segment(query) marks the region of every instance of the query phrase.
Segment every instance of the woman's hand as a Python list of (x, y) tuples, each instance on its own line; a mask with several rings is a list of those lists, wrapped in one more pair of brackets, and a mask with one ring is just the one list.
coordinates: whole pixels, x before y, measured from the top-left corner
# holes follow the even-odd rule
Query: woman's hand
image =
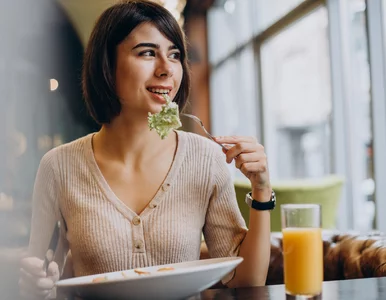
[(43, 260), (36, 257), (29, 257), (22, 259), (21, 264), (19, 285), (21, 296), (26, 299), (48, 299), (56, 296), (52, 294), (55, 293), (54, 289), (55, 283), (59, 278), (59, 270), (58, 266), (56, 262), (51, 262), (48, 267), (47, 272), (43, 271)]
[(234, 136), (223, 136), (221, 137), (215, 137), (215, 140), (225, 145), (229, 149), (223, 153), (225, 153), (227, 163), (231, 163), (234, 159), (235, 165), (251, 182), (252, 190), (261, 191), (267, 191), (270, 196), (271, 188), (267, 163), (267, 158), (263, 146), (257, 142), (256, 138), (252, 137)]
[[(228, 283), (228, 287), (262, 286), (265, 284), (270, 260), (270, 240), (271, 236), (270, 231), (270, 215), (269, 211), (265, 211), (250, 209), (249, 217), (248, 231), (240, 246), (239, 252), (239, 256), (245, 259), (236, 269), (235, 277)], [(263, 146), (253, 137), (224, 136), (226, 137), (217, 137), (216, 141), (222, 143), (229, 150), (225, 150), (227, 164), (235, 160), (235, 166), (250, 180), (252, 189), (252, 198), (261, 202), (265, 202), (271, 200), (271, 188), (266, 155)]]

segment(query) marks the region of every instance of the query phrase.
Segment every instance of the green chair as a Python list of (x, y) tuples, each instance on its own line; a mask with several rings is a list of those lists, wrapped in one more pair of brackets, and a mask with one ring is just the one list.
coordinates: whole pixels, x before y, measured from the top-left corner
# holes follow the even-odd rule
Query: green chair
[[(276, 193), (277, 201), (277, 205), (271, 214), (271, 231), (281, 231), (281, 224), (280, 205), (282, 204), (295, 203), (307, 203), (320, 204), (322, 208), (322, 228), (327, 229), (334, 229), (336, 226), (336, 218), (339, 201), (341, 196), (341, 192), (344, 180), (341, 176), (333, 175), (329, 175), (322, 178), (314, 179), (298, 179), (272, 182), (272, 187)], [(251, 189), (249, 180), (235, 180), (234, 184), (238, 203), (241, 212), (248, 225), (249, 219), (249, 209), (245, 203), (245, 196)]]

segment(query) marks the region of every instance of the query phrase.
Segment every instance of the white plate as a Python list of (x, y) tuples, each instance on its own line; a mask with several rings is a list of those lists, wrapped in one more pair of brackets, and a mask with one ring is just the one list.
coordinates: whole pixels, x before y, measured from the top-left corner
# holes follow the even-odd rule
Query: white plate
[[(60, 292), (69, 293), (83, 298), (100, 299), (183, 299), (196, 294), (208, 288), (219, 281), (244, 260), (240, 257), (230, 257), (228, 258), (221, 258), (201, 260), (158, 266), (136, 269), (143, 271), (150, 272), (150, 274), (140, 275), (133, 270), (129, 270), (79, 277), (57, 281), (56, 285)], [(94, 278), (106, 277), (107, 281), (97, 282), (93, 282)], [(157, 271), (162, 267), (171, 267), (175, 269), (168, 271)]]

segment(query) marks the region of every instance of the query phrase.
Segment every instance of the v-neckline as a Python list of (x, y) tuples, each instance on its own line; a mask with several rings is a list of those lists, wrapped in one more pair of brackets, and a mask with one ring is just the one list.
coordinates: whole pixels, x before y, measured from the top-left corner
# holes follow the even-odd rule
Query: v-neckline
[(106, 197), (124, 216), (130, 220), (137, 216), (144, 218), (153, 211), (155, 211), (148, 206), (154, 207), (158, 206), (163, 199), (165, 195), (171, 187), (172, 184), (185, 155), (185, 146), (184, 134), (176, 129), (177, 143), (173, 160), (164, 180), (153, 197), (139, 215), (121, 200), (118, 197), (114, 192), (103, 175), (96, 161), (92, 144), (94, 133), (89, 134), (84, 145), (85, 154), (90, 170), (100, 189)]

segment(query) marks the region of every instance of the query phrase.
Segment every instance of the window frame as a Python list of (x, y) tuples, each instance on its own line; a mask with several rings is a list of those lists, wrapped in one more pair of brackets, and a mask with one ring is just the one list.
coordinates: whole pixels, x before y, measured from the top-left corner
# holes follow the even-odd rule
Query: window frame
[(386, 177), (386, 99), (386, 46), (386, 38), (385, 33), (386, 27), (386, 1), (382, 0), (371, 0), (367, 2), (367, 14), (368, 30), (369, 46), (370, 68), (371, 86), (372, 108), (373, 147), (374, 167), (374, 179), (376, 184), (375, 193), (375, 228), (382, 231), (386, 231), (386, 218), (382, 215), (386, 210), (386, 185), (382, 184)]
[[(254, 49), (256, 66), (256, 104), (257, 128), (259, 139), (264, 145), (267, 129), (264, 124), (267, 117), (264, 107), (262, 83), (262, 74), (261, 47), (266, 40), (281, 32), (319, 7), (323, 6), (327, 7), (329, 23), (328, 29), (330, 53), (330, 69), (332, 106), (331, 127), (332, 131), (331, 150), (332, 159), (331, 164), (332, 173), (341, 175), (345, 178), (339, 208), (340, 213), (337, 219), (337, 228), (341, 230), (356, 229), (356, 216), (362, 213), (359, 201), (363, 201), (358, 193), (362, 180), (356, 175), (359, 171), (355, 158), (357, 154), (354, 146), (355, 133), (351, 126), (355, 120), (355, 115), (349, 104), (350, 98), (354, 92), (350, 71), (350, 25), (348, 5), (348, 0), (305, 0), (285, 15), (267, 27), (258, 32), (248, 41), (232, 50), (224, 57), (211, 66), (212, 71), (219, 67), (232, 57), (237, 57), (244, 48), (252, 44)], [(371, 109), (372, 115), (371, 124), (373, 135), (374, 168), (376, 216), (375, 229), (386, 230), (386, 218), (382, 218), (382, 212), (386, 211), (386, 199), (382, 201), (386, 192), (386, 185), (381, 185), (386, 175), (386, 113), (386, 51), (386, 0), (366, 0), (366, 10), (371, 86)]]

